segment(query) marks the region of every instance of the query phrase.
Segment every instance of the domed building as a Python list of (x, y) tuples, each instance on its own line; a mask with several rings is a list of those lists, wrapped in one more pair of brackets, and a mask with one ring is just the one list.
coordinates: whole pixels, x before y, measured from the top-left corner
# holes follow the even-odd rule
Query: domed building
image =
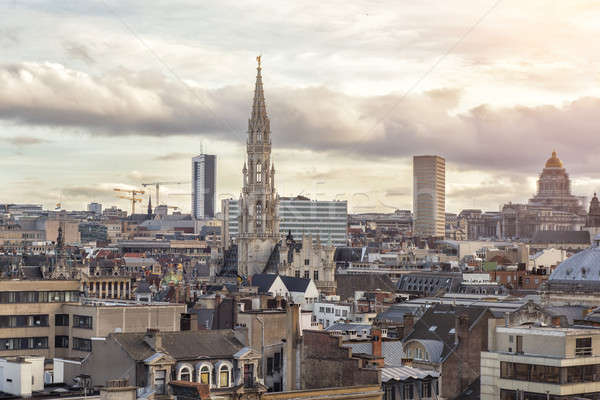
[(553, 151), (551, 156), (546, 162), (537, 182), (537, 193), (525, 204), (517, 204), (509, 203), (504, 205), (501, 212), (501, 230), (503, 238), (534, 239), (536, 233), (545, 231), (562, 232), (580, 231), (586, 223), (586, 211), (580, 198), (571, 194), (571, 184), (569, 176), (562, 162), (559, 158), (556, 151)]
[(573, 292), (597, 293), (600, 288), (600, 234), (594, 238), (594, 244), (590, 247), (573, 255), (558, 265), (556, 269), (551, 274), (547, 283), (547, 290), (554, 292), (564, 292), (575, 293)]
[(579, 198), (571, 194), (571, 184), (569, 176), (564, 167), (562, 162), (558, 157), (556, 151), (553, 151), (551, 156), (546, 162), (545, 166), (540, 175), (537, 184), (538, 190), (536, 195), (528, 201), (530, 206), (545, 206), (550, 207), (556, 211), (563, 211), (572, 213), (578, 215), (586, 215), (585, 210)]

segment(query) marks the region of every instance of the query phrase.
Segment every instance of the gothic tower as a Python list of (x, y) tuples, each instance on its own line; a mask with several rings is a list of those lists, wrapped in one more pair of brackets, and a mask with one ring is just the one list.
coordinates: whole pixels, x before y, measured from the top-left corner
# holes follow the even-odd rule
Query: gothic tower
[(270, 256), (280, 239), (279, 230), (279, 221), (277, 208), (278, 200), (274, 184), (275, 169), (270, 160), (271, 148), (271, 140), (270, 123), (266, 110), (261, 72), (260, 56), (257, 57), (258, 65), (252, 110), (248, 125), (247, 152), (247, 160), (242, 170), (243, 178), (243, 186), (240, 198), (240, 209), (238, 243), (238, 274), (244, 277), (249, 277), (257, 273), (262, 273), (265, 269)]

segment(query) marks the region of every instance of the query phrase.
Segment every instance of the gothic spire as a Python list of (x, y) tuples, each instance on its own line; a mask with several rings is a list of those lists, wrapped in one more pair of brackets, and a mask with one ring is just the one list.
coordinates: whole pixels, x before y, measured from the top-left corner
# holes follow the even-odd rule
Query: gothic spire
[(261, 55), (256, 58), (258, 63), (253, 104), (251, 116), (249, 123), (249, 131), (252, 132), (261, 131), (263, 135), (269, 132), (269, 122), (266, 109), (264, 94), (261, 71)]

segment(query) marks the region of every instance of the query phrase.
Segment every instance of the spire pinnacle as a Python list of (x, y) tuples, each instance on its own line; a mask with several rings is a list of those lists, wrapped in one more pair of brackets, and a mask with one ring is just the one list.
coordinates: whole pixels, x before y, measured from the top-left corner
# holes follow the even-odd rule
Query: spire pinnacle
[(260, 55), (256, 58), (258, 63), (253, 103), (251, 117), (249, 121), (249, 132), (261, 132), (261, 136), (265, 139), (267, 139), (270, 128), (269, 120), (267, 115), (265, 102), (263, 85), (261, 71), (262, 70), (261, 63), (261, 57)]

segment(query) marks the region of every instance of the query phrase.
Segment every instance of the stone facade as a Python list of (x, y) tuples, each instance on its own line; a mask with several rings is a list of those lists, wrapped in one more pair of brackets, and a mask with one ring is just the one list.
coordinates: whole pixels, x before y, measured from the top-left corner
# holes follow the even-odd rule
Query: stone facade
[(272, 251), (279, 240), (279, 219), (277, 209), (278, 198), (275, 188), (275, 170), (270, 160), (271, 150), (271, 140), (270, 121), (267, 115), (261, 73), (260, 57), (259, 56), (252, 113), (248, 124), (247, 161), (243, 168), (243, 186), (240, 201), (239, 234), (237, 238), (238, 250), (238, 274), (245, 278), (264, 271)]

